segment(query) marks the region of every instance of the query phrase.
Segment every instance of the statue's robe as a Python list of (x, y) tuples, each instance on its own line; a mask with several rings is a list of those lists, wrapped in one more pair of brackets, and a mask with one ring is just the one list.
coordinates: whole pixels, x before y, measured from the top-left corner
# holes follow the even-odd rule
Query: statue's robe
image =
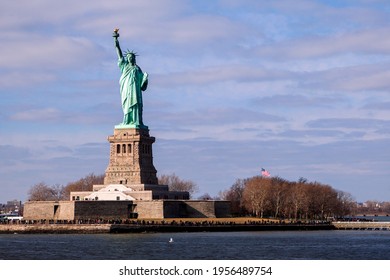
[(120, 86), (120, 90), (123, 112), (124, 114), (123, 125), (135, 125), (135, 127), (139, 127), (143, 126), (142, 113), (143, 106), (142, 97), (142, 90), (146, 89), (148, 74), (142, 72), (141, 68), (137, 65), (132, 65), (123, 57), (118, 60), (118, 65), (122, 73), (119, 82)]

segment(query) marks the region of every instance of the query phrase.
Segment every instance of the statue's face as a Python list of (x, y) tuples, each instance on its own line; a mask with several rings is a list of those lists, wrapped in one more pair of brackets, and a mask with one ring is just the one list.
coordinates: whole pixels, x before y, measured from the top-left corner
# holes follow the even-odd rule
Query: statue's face
[(134, 65), (136, 62), (135, 55), (133, 54), (128, 54), (127, 57), (128, 62)]

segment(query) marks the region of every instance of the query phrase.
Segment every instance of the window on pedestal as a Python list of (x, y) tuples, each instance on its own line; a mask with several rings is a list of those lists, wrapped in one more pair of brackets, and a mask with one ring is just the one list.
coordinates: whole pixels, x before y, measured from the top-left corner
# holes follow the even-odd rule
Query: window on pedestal
[(117, 147), (116, 152), (119, 154), (121, 150), (121, 148), (120, 144), (117, 144)]
[(125, 154), (126, 152), (126, 144), (123, 144), (122, 147), (122, 153)]

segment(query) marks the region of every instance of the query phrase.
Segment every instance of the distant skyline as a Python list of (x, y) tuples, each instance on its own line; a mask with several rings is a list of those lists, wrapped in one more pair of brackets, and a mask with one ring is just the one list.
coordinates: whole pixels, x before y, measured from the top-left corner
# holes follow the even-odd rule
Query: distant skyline
[(316, 0), (244, 1), (240, 0), (212, 1), (145, 0), (139, 1), (41, 1), (10, 1), (0, 4), (0, 39), (0, 203), (15, 199), (24, 201), (31, 186), (37, 183), (66, 184), (92, 173), (103, 174), (108, 165), (109, 149), (107, 138), (122, 119), (118, 80), (120, 75), (112, 35), (113, 29), (119, 27), (121, 47), (138, 52), (137, 63), (149, 76), (149, 84), (144, 96), (144, 121), (157, 141), (154, 145), (154, 163), (159, 175), (174, 173), (183, 179), (195, 181), (200, 191), (195, 197), (207, 193), (213, 196), (230, 187), (236, 180), (261, 175), (261, 167), (272, 174), (296, 182), (301, 176), (310, 181), (317, 181), (349, 193), (358, 201), (375, 200), (390, 202), (390, 2), (385, 0), (354, 0), (334, 1)]

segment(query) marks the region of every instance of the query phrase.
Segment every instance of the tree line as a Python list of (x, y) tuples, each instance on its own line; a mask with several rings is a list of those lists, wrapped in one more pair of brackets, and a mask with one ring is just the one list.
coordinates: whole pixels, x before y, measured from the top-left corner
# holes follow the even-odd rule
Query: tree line
[(352, 214), (356, 208), (356, 203), (350, 194), (342, 191), (337, 190), (328, 185), (317, 182), (309, 182), (305, 179), (301, 178), (297, 181), (289, 181), (279, 177), (266, 178), (268, 177), (255, 176), (247, 179), (239, 179), (228, 189), (220, 193), (221, 199), (232, 201), (232, 211), (237, 215), (250, 215), (263, 218), (268, 217), (290, 219), (319, 219), (324, 220), (330, 217), (341, 217)]
[(65, 185), (58, 184), (50, 185), (46, 184), (45, 182), (41, 182), (31, 186), (28, 192), (28, 201), (51, 201), (70, 200), (70, 192), (81, 191), (92, 191), (93, 185), (98, 184), (103, 184), (104, 180), (104, 175), (95, 175), (93, 172), (80, 179), (69, 183)]

